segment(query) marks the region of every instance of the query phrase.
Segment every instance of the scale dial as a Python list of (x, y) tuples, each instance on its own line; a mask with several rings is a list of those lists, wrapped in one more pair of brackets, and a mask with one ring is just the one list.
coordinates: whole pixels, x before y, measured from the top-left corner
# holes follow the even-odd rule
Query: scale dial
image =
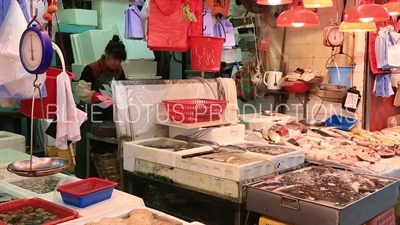
[(51, 64), (53, 51), (52, 44), (50, 37), (44, 32), (35, 27), (29, 27), (22, 35), (20, 41), (20, 47), (19, 51), (22, 64), (27, 72), (34, 74), (42, 74), (46, 72), (49, 68)]
[(344, 33), (339, 31), (339, 27), (335, 27), (331, 29), (330, 30), (327, 36), (328, 42), (333, 46), (341, 46), (343, 44), (344, 38)]

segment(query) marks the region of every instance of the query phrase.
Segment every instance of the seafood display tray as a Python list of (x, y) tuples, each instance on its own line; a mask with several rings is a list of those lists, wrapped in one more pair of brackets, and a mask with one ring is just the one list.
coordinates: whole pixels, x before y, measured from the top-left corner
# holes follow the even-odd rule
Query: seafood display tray
[(205, 225), (197, 222), (194, 222), (190, 223), (179, 219), (156, 210), (149, 208), (146, 207), (141, 204), (131, 204), (133, 205), (118, 208), (110, 212), (105, 213), (101, 214), (91, 217), (85, 217), (79, 218), (75, 220), (59, 224), (62, 225), (74, 225), (79, 224), (84, 225), (82, 224), (93, 222), (97, 222), (101, 220), (103, 218), (126, 218), (130, 215), (127, 214), (132, 210), (135, 209), (145, 209), (151, 211), (155, 216), (156, 217), (166, 219), (172, 221), (176, 223), (176, 225)]
[[(4, 187), (19, 193), (23, 197), (38, 197), (47, 196), (45, 195), (53, 196), (57, 186), (60, 181), (67, 179), (77, 179), (64, 174), (59, 173), (54, 175), (45, 177), (30, 178), (26, 177), (15, 177), (7, 179), (4, 179), (1, 183), (2, 187)], [(46, 192), (44, 193), (38, 193), (32, 190), (26, 189), (17, 185), (17, 184), (23, 182), (28, 182), (25, 184), (32, 187), (31, 183), (38, 185), (39, 185), (38, 189), (42, 188), (42, 190), (40, 190)], [(47, 188), (49, 189), (45, 191), (46, 187), (41, 185), (47, 182), (47, 181), (51, 183), (52, 184), (48, 184), (55, 188)]]
[[(16, 197), (7, 193), (3, 193), (5, 192), (1, 193), (0, 191), (0, 204), (9, 202), (15, 200), (20, 199)], [(6, 190), (0, 189), (3, 191), (4, 191)], [(1, 183), (0, 186), (1, 188)]]
[(139, 175), (153, 177), (155, 176), (172, 182), (180, 185), (190, 190), (206, 193), (221, 198), (240, 203), (244, 202), (246, 193), (245, 189), (245, 185), (260, 179), (265, 176), (240, 181), (230, 180), (225, 178), (213, 176), (211, 168), (202, 172), (174, 167), (164, 165), (144, 160), (136, 159), (135, 167), (133, 171)]
[[(0, 205), (0, 213), (9, 213), (12, 215), (23, 209), (27, 207), (34, 209), (41, 209), (41, 213), (46, 213), (46, 217), (48, 212), (57, 218), (52, 220), (54, 221), (42, 223), (33, 221), (25, 220), (27, 221), (17, 224), (34, 224), (53, 225), (58, 224), (75, 219), (78, 215), (78, 212), (59, 206), (58, 205), (44, 200), (39, 198), (33, 198), (29, 199), (21, 199), (6, 203)], [(0, 224), (5, 225), (7, 224), (0, 220)], [(35, 214), (36, 218), (38, 215), (36, 212)], [(27, 216), (31, 216), (28, 213)]]
[[(313, 166), (280, 175), (273, 178), (252, 183), (247, 188), (247, 209), (254, 212), (300, 225), (318, 224), (333, 225), (362, 224), (397, 204), (397, 199), (399, 187), (399, 181), (396, 179), (352, 172), (337, 169)], [(311, 172), (320, 175), (310, 176)], [(323, 180), (332, 179), (332, 183)], [(288, 190), (294, 191), (290, 194)], [(325, 188), (330, 185), (332, 188)], [(299, 176), (303, 173), (303, 177)], [(336, 193), (336, 200), (334, 197)]]
[(141, 159), (159, 163), (161, 164), (176, 167), (176, 160), (181, 157), (182, 154), (186, 153), (200, 152), (212, 150), (213, 148), (208, 146), (204, 146), (199, 144), (193, 144), (188, 149), (187, 142), (168, 138), (152, 138), (143, 140), (124, 143), (123, 148), (124, 165), (124, 169), (129, 171), (133, 171), (135, 164), (135, 159)]
[[(302, 148), (286, 146), (273, 145), (264, 143), (248, 141), (242, 141), (235, 143), (231, 144), (231, 146), (240, 146), (250, 152), (254, 155), (269, 160), (267, 161), (274, 162), (275, 168), (278, 172), (287, 170), (298, 166), (304, 164), (305, 160), (305, 152)], [(248, 149), (252, 149), (250, 148), (261, 149), (258, 151), (253, 151)], [(270, 149), (272, 150), (266, 150), (266, 148)]]

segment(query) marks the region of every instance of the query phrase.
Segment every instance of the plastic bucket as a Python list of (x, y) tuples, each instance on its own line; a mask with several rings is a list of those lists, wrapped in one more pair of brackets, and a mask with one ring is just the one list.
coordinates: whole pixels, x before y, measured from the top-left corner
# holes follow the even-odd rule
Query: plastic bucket
[[(336, 66), (330, 66), (332, 67), (328, 67), (329, 79), (329, 84), (342, 85), (348, 87), (346, 88), (350, 88), (351, 87), (351, 83), (353, 68), (352, 66), (344, 66), (336, 68)], [(339, 82), (338, 73), (339, 70), (340, 81)]]
[[(33, 116), (31, 115), (32, 111), (32, 99), (26, 100), (20, 100), (20, 112), (24, 115), (30, 117), (44, 119), (50, 119), (54, 119), (56, 114), (57, 108), (56, 106), (57, 102), (57, 84), (56, 82), (57, 76), (64, 70), (55, 68), (49, 68), (46, 73), (46, 79), (45, 84), (47, 92), (47, 97), (41, 99), (39, 98), (34, 100), (34, 109)], [(70, 72), (66, 72), (69, 75), (71, 82), (75, 75)], [(41, 102), (43, 102), (43, 109), (42, 108)], [(43, 114), (45, 118), (43, 118)]]
[(189, 38), (191, 49), (191, 69), (194, 70), (214, 72), (220, 71), (220, 67), (222, 56), (223, 45), (226, 39), (221, 37), (201, 36), (190, 36)]

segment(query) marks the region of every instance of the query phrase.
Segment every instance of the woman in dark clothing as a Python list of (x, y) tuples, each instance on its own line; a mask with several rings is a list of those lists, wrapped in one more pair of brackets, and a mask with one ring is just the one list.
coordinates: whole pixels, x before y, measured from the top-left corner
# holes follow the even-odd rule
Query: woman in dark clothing
[[(100, 123), (104, 121), (113, 121), (113, 103), (110, 91), (111, 90), (110, 85), (112, 80), (126, 80), (125, 74), (122, 68), (121, 63), (126, 60), (127, 56), (126, 50), (124, 45), (117, 35), (114, 35), (113, 37), (106, 46), (104, 55), (98, 60), (87, 65), (83, 70), (79, 81), (76, 88), (77, 93), (81, 101), (81, 105), (84, 105), (89, 118), (81, 127), (81, 141), (77, 144), (76, 167), (75, 173), (77, 177), (82, 178), (86, 177), (86, 171), (85, 167), (86, 163), (86, 133), (91, 132), (91, 125), (94, 123)], [(95, 172), (94, 167), (90, 171)], [(89, 175), (94, 176), (93, 172)]]
[(89, 116), (92, 121), (97, 120), (113, 120), (111, 93), (108, 93), (110, 89), (105, 86), (109, 86), (112, 80), (126, 80), (125, 75), (121, 65), (122, 61), (126, 60), (127, 55), (124, 44), (120, 40), (118, 36), (114, 35), (113, 39), (109, 41), (105, 49), (105, 54), (98, 60), (88, 65), (83, 69), (80, 80), (77, 86), (77, 93), (82, 102), (89, 105), (92, 110), (91, 115)]

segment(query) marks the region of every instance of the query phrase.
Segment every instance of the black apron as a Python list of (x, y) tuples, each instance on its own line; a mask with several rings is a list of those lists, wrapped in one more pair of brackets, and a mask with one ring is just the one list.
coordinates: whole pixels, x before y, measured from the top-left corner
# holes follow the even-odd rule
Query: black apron
[[(86, 110), (88, 116), (88, 120), (83, 123), (81, 127), (81, 141), (77, 142), (76, 162), (75, 175), (79, 178), (86, 178), (86, 151), (88, 151), (86, 148), (86, 141), (87, 143), (86, 134), (91, 132), (91, 127), (94, 121), (97, 123), (103, 121), (113, 120), (113, 106), (108, 107), (103, 103), (87, 104), (81, 101), (80, 104), (84, 106)], [(120, 76), (117, 72), (102, 72), (92, 84), (92, 90), (98, 91), (104, 95), (111, 97), (112, 96), (110, 83), (113, 79), (118, 80)], [(96, 177), (97, 173), (91, 158), (90, 161), (90, 177)]]

